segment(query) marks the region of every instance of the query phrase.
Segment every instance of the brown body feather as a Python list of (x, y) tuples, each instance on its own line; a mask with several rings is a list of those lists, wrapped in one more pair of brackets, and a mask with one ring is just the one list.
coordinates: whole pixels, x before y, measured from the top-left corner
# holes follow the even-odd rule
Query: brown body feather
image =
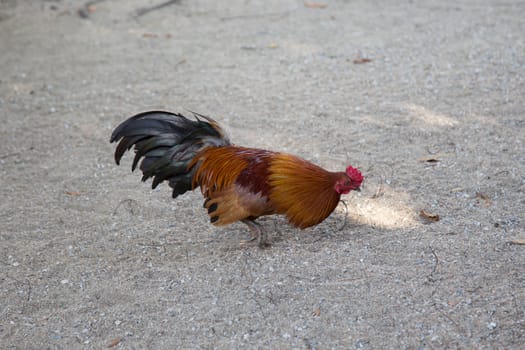
[(345, 173), (332, 173), (300, 158), (287, 154), (233, 146), (205, 149), (193, 159), (189, 166), (197, 165), (198, 168), (193, 178), (193, 187), (200, 186), (203, 194), (206, 199), (205, 206), (208, 210), (212, 223), (216, 225), (223, 225), (249, 218), (254, 219), (262, 215), (281, 214), (286, 215), (290, 223), (302, 229), (312, 226), (321, 222), (333, 211), (339, 202), (340, 196), (334, 189), (334, 183)]

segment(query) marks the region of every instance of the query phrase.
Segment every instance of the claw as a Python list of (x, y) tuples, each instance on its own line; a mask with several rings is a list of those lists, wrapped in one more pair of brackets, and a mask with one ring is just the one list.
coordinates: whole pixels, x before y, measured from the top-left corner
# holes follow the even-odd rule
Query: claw
[(240, 246), (245, 245), (249, 243), (252, 242), (258, 238), (257, 235), (253, 235), (253, 233), (254, 232), (250, 231), (250, 238), (248, 239), (244, 239), (240, 240), (240, 245), (242, 245)]
[(261, 227), (260, 230), (258, 238), (258, 244), (259, 248), (264, 249), (270, 246), (270, 244), (267, 240), (267, 235), (265, 231), (264, 231)]

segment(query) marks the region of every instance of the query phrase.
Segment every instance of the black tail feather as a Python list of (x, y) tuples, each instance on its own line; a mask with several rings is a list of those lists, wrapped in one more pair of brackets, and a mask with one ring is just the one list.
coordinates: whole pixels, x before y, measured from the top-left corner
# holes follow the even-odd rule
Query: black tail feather
[(172, 197), (175, 198), (179, 195), (185, 193), (192, 185), (192, 174), (190, 173), (188, 174), (175, 176), (170, 178), (169, 183), (170, 187), (174, 188), (173, 189)]
[(130, 149), (133, 145), (134, 144), (138, 142), (146, 136), (140, 135), (133, 137), (128, 137), (124, 139), (119, 143), (117, 147), (114, 155), (116, 164), (119, 165), (122, 157), (126, 151)]
[(229, 140), (223, 131), (213, 119), (194, 113), (196, 120), (191, 120), (180, 114), (176, 114), (160, 111), (151, 111), (136, 115), (121, 123), (112, 133), (110, 142), (119, 142), (115, 152), (115, 160), (118, 165), (124, 153), (133, 146), (136, 152), (132, 165), (133, 171), (141, 160), (140, 168), (143, 173), (142, 182), (146, 180), (153, 176), (152, 189), (165, 180), (169, 180), (169, 184), (173, 189), (173, 198), (192, 189), (192, 179), (195, 169), (188, 169), (189, 164), (194, 156), (204, 148), (221, 146), (229, 144)]
[(140, 159), (147, 154), (149, 158), (150, 157), (160, 157), (164, 155), (169, 148), (177, 144), (179, 140), (175, 135), (169, 134), (162, 134), (155, 137), (149, 137), (140, 141), (136, 143), (136, 153), (133, 162), (132, 167), (132, 171), (134, 171)]

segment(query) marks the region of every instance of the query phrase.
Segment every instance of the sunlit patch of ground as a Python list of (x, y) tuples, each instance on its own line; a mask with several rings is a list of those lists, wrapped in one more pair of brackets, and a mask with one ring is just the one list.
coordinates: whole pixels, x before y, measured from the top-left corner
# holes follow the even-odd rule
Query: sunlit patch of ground
[[(351, 220), (356, 223), (378, 227), (390, 229), (413, 227), (419, 223), (417, 216), (417, 210), (409, 205), (411, 201), (408, 195), (394, 190), (387, 187), (381, 195), (374, 197), (361, 196), (357, 196), (352, 200), (346, 200), (348, 207), (348, 215)], [(337, 207), (336, 211), (344, 214), (345, 210), (344, 204)]]
[(409, 111), (411, 116), (421, 121), (426, 124), (431, 126), (446, 127), (454, 126), (458, 124), (458, 121), (453, 118), (436, 112), (428, 109), (422, 106), (413, 104), (407, 104), (403, 106)]

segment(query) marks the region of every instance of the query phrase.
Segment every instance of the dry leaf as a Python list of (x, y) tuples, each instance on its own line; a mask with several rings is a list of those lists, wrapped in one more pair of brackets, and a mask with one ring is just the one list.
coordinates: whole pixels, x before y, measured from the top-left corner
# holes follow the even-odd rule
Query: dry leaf
[(328, 5), (326, 4), (314, 2), (305, 1), (304, 4), (305, 7), (315, 9), (323, 9), (327, 7)]
[(319, 317), (321, 312), (319, 307), (318, 307), (314, 309), (312, 313), (313, 316)]
[(65, 191), (65, 194), (73, 196), (80, 196), (81, 194), (80, 192), (72, 191)]
[(438, 152), (440, 153), (431, 153), (430, 155), (422, 157), (418, 159), (419, 162), (436, 163), (441, 161), (443, 158), (455, 156), (454, 155), (453, 153), (444, 153)]
[(114, 347), (120, 343), (122, 339), (121, 337), (118, 337), (112, 340), (108, 343), (107, 348), (111, 348)]
[(420, 216), (421, 217), (429, 221), (436, 222), (440, 220), (440, 216), (437, 214), (432, 214), (427, 212), (423, 209), (421, 209), (419, 214)]
[(277, 44), (273, 42), (271, 43), (267, 46), (267, 47), (271, 49), (273, 49), (278, 48), (278, 44)]
[(146, 38), (154, 38), (158, 37), (158, 35), (153, 33), (143, 33), (143, 37)]
[(476, 198), (477, 198), (484, 201), (484, 206), (486, 207), (490, 206), (491, 202), (490, 198), (486, 195), (480, 192), (477, 192), (476, 194)]
[(358, 57), (353, 60), (354, 65), (355, 64), (362, 64), (372, 62), (372, 59), (364, 57)]
[(525, 238), (519, 238), (521, 239), (516, 239), (509, 241), (510, 244), (519, 245), (525, 245)]
[(183, 59), (179, 61), (175, 64), (175, 66), (179, 66), (178, 65), (186, 63), (186, 59)]
[(434, 156), (429, 156), (431, 157), (423, 157), (418, 159), (419, 162), (423, 162), (434, 163), (441, 161)]

